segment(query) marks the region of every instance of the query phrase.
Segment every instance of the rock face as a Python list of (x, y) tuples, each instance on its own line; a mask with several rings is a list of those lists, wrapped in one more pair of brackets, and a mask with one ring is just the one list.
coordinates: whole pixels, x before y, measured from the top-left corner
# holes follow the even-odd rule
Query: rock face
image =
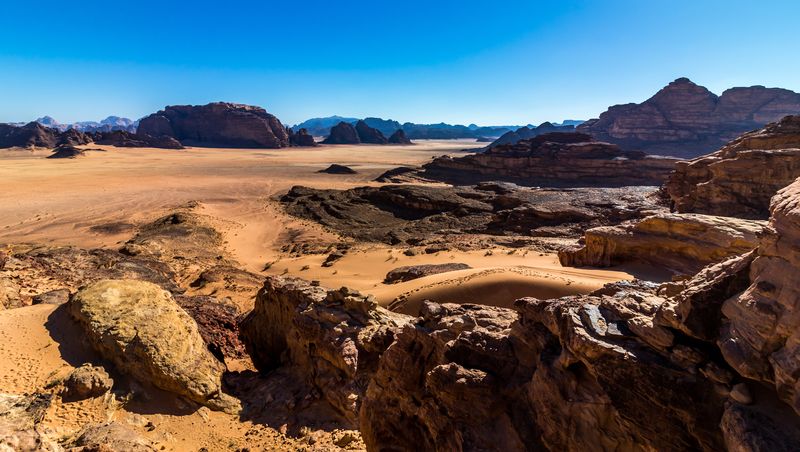
[(527, 140), (523, 140), (511, 145), (499, 145), (489, 148), (486, 152), (458, 158), (441, 157), (423, 166), (422, 177), (430, 179), (460, 184), (491, 180), (502, 180), (530, 186), (573, 187), (615, 187), (633, 185), (662, 185), (678, 160), (648, 156), (641, 152), (623, 151), (616, 145), (595, 141), (588, 135), (577, 133), (549, 133)]
[(407, 136), (403, 130), (404, 129), (399, 129), (392, 133), (388, 139), (388, 143), (393, 144), (410, 145), (414, 143), (410, 140)]
[(384, 283), (390, 284), (408, 281), (432, 275), (454, 271), (470, 269), (469, 265), (461, 263), (447, 263), (445, 264), (427, 264), (399, 267), (390, 271), (385, 278)]
[(166, 135), (153, 136), (143, 132), (133, 133), (121, 130), (107, 132), (98, 132), (94, 134), (94, 139), (96, 144), (105, 145), (109, 145), (117, 147), (146, 147), (170, 149), (182, 149), (184, 148), (180, 142), (174, 138)]
[(438, 242), (452, 246), (460, 245), (472, 235), (497, 236), (497, 240), (510, 240), (515, 236), (523, 240), (529, 240), (533, 237), (576, 237), (589, 227), (616, 224), (625, 220), (638, 218), (667, 209), (660, 206), (653, 189), (643, 187), (568, 189), (557, 190), (524, 188), (509, 184), (486, 183), (471, 187), (441, 187), (406, 185), (389, 185), (381, 187), (363, 187), (347, 190), (321, 190), (295, 186), (280, 199), (290, 214), (316, 221), (344, 235), (364, 240), (397, 244), (419, 245)]
[(17, 127), (9, 124), (0, 124), (0, 148), (21, 147), (27, 148), (32, 147), (54, 148), (57, 144), (59, 140), (59, 132), (55, 129), (48, 128), (36, 122), (31, 122), (21, 127)]
[(778, 120), (785, 116), (800, 113), (800, 94), (788, 90), (758, 86), (728, 89), (720, 97), (685, 78), (679, 78), (642, 103), (612, 106), (597, 119), (591, 120), (579, 126), (577, 130), (591, 135), (597, 139), (617, 144), (624, 148), (644, 151), (652, 154), (669, 155), (680, 157), (695, 157), (711, 152), (741, 134)]
[(361, 120), (356, 123), (355, 128), (361, 142), (367, 144), (387, 144), (388, 141), (383, 134), (377, 129), (370, 127), (365, 121)]
[(647, 263), (681, 274), (693, 274), (705, 266), (752, 250), (758, 245), (757, 237), (766, 225), (764, 221), (736, 219), (695, 214), (668, 214), (664, 213), (617, 225), (593, 228), (586, 231), (583, 245), (578, 248), (559, 251), (559, 259), (563, 266), (585, 266), (606, 267), (630, 262)]
[(73, 317), (83, 328), (90, 343), (104, 358), (113, 362), (120, 371), (147, 383), (207, 406), (213, 409), (235, 411), (237, 404), (235, 400), (222, 393), (221, 380), (225, 367), (208, 350), (198, 330), (197, 324), (179, 307), (170, 294), (159, 287), (150, 283), (130, 280), (105, 280), (81, 289), (69, 302), (68, 308)]
[(355, 128), (352, 124), (345, 122), (341, 122), (330, 129), (330, 133), (327, 138), (323, 142), (323, 144), (360, 144), (361, 141)]
[(75, 146), (84, 145), (92, 143), (93, 139), (91, 135), (82, 132), (75, 129), (70, 129), (60, 134), (58, 145), (70, 145)]
[(241, 336), (257, 368), (262, 371), (268, 371), (284, 365), (294, 368), (303, 380), (327, 399), (333, 408), (355, 424), (358, 418), (359, 396), (363, 393), (380, 353), (392, 340), (394, 331), (411, 317), (392, 313), (378, 306), (374, 299), (346, 289), (328, 290), (297, 279), (272, 277), (267, 279), (256, 300), (255, 308), (241, 323)]
[(59, 445), (42, 434), (39, 430), (39, 425), (44, 419), (53, 397), (48, 394), (18, 395), (0, 393), (0, 450), (7, 451), (37, 451), (57, 452), (62, 450)]
[(155, 137), (166, 136), (174, 138), (184, 145), (211, 147), (257, 148), (278, 148), (290, 146), (289, 137), (285, 128), (276, 117), (268, 113), (261, 107), (219, 102), (200, 106), (168, 106), (163, 110), (141, 119), (137, 133), (150, 135)]
[(800, 176), (800, 116), (787, 116), (778, 122), (770, 124), (762, 129), (745, 134), (713, 153), (687, 162), (680, 162), (666, 185), (666, 190), (672, 200), (674, 209), (679, 212), (693, 212), (749, 218), (767, 218), (770, 200), (778, 190), (788, 185)]
[(289, 141), (291, 146), (300, 147), (312, 147), (317, 145), (312, 135), (311, 136), (305, 128), (300, 129), (295, 133), (291, 128), (287, 128), (287, 132), (289, 135)]
[(800, 298), (800, 288), (797, 277), (800, 265), (800, 180), (781, 190), (772, 200), (770, 226), (760, 245), (750, 268), (751, 285), (741, 293), (724, 301), (721, 311), (725, 317), (717, 341), (724, 358), (741, 375), (774, 386), (779, 397), (793, 408), (796, 413), (800, 413), (800, 374), (797, 370), (800, 365), (800, 329), (798, 325), (798, 309)]

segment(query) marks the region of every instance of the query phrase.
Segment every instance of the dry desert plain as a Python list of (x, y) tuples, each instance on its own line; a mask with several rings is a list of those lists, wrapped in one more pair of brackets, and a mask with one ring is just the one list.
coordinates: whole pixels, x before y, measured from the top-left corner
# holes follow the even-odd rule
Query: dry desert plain
[[(193, 211), (206, 217), (223, 236), (225, 249), (247, 270), (261, 274), (290, 274), (333, 287), (347, 286), (374, 295), (383, 306), (402, 295), (411, 307), (425, 299), (446, 302), (472, 302), (507, 306), (516, 298), (524, 296), (549, 297), (588, 292), (609, 282), (632, 277), (626, 271), (562, 268), (554, 254), (503, 249), (443, 252), (410, 256), (385, 244), (354, 243), (349, 253), (331, 267), (321, 267), (325, 254), (288, 254), (284, 248), (290, 238), (293, 243), (334, 244), (344, 239), (314, 223), (286, 215), (276, 198), (294, 185), (344, 189), (369, 184), (379, 174), (398, 165), (419, 165), (437, 156), (479, 146), (472, 141), (419, 141), (416, 146), (325, 146), (309, 149), (254, 150), (189, 148), (184, 150), (142, 149), (103, 147), (80, 158), (60, 160), (46, 159), (47, 151), (7, 151), (0, 158), (0, 248), (9, 251), (24, 245), (67, 245), (85, 248), (118, 248), (141, 226), (182, 206), (193, 205)], [(69, 435), (86, 422), (120, 421), (168, 450), (234, 450), (251, 445), (280, 449), (324, 449), (345, 435), (355, 435), (348, 448), (361, 448), (357, 432), (335, 432), (316, 437), (314, 431), (293, 432), (285, 425), (267, 425), (208, 410), (186, 411), (162, 399), (122, 405), (108, 394), (105, 398), (72, 403), (55, 402), (49, 409), (43, 425), (59, 434)], [(69, 336), (77, 333), (53, 305), (44, 304), (0, 311), (0, 393), (28, 394), (69, 373), (81, 359), (81, 350)], [(382, 284), (387, 271), (402, 265), (465, 262), (473, 269), (439, 274), (393, 285)], [(359, 172), (353, 175), (329, 175), (316, 172), (332, 163), (346, 164)], [(238, 300), (243, 311), (252, 307), (252, 300)], [(241, 368), (248, 368), (248, 363), (236, 363)]]

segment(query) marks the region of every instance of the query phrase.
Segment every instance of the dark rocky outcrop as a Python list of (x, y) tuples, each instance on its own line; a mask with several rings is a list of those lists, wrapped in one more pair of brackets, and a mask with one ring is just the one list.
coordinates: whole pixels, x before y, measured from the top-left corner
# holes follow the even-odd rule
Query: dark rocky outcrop
[(390, 284), (409, 281), (432, 275), (449, 272), (470, 269), (469, 265), (461, 263), (447, 263), (443, 264), (425, 264), (399, 267), (388, 272), (383, 283)]
[(597, 139), (617, 144), (626, 149), (633, 149), (655, 154), (693, 158), (713, 151), (739, 135), (778, 120), (785, 116), (800, 113), (800, 94), (784, 89), (757, 86), (728, 89), (720, 97), (685, 78), (680, 78), (671, 83), (649, 99), (639, 104), (618, 105), (611, 107), (597, 119), (591, 120), (579, 126), (577, 130), (591, 135)]
[(58, 143), (60, 134), (58, 130), (46, 127), (36, 122), (32, 122), (20, 127), (8, 124), (0, 124), (0, 148), (20, 147), (25, 148), (33, 147), (50, 148), (54, 148)]
[(389, 142), (382, 133), (377, 129), (370, 127), (364, 120), (356, 122), (355, 129), (359, 137), (360, 142), (366, 144), (386, 144)]
[(287, 132), (289, 135), (289, 141), (291, 146), (300, 147), (309, 147), (318, 146), (312, 135), (310, 135), (306, 129), (302, 128), (295, 133), (291, 128), (287, 128)]
[(409, 145), (414, 143), (410, 140), (407, 136), (403, 130), (404, 129), (399, 129), (392, 133), (388, 139), (388, 143), (392, 144), (396, 144)]
[(447, 156), (438, 158), (424, 166), (419, 176), (424, 178), (460, 184), (467, 184), (490, 180), (502, 180), (530, 186), (573, 187), (614, 187), (630, 185), (662, 185), (678, 160), (648, 156), (641, 152), (625, 151), (612, 144), (594, 141), (590, 136), (579, 133), (560, 133), (556, 132), (537, 136), (531, 139), (519, 141), (515, 144), (497, 145), (482, 153), (455, 158)]
[(84, 133), (75, 129), (70, 129), (60, 134), (58, 142), (59, 145), (68, 145), (77, 146), (89, 144), (93, 142), (93, 138), (90, 134)]
[(330, 133), (327, 138), (323, 142), (323, 144), (357, 144), (361, 143), (359, 136), (354, 126), (346, 122), (341, 122), (330, 129)]
[(239, 338), (238, 322), (240, 313), (236, 306), (230, 303), (224, 303), (212, 296), (193, 296), (179, 295), (174, 298), (179, 306), (191, 316), (197, 324), (201, 336), (210, 350), (219, 360), (224, 362), (228, 359), (239, 359), (245, 356), (245, 349)]
[(169, 106), (158, 112), (142, 119), (139, 124), (138, 133), (150, 135), (155, 137), (166, 136), (174, 138), (184, 145), (208, 147), (255, 148), (278, 148), (290, 146), (289, 137), (285, 128), (276, 117), (268, 113), (262, 107), (220, 102), (199, 106)]
[(45, 158), (52, 159), (73, 159), (79, 157), (85, 156), (85, 150), (76, 147), (72, 145), (60, 145), (54, 149), (52, 154)]
[(350, 167), (338, 164), (331, 164), (330, 166), (322, 170), (317, 171), (320, 173), (333, 174), (339, 175), (354, 174), (358, 173)]
[(464, 242), (476, 235), (493, 237), (497, 240), (508, 240), (512, 237), (522, 238), (559, 236), (564, 237), (577, 237), (588, 227), (617, 224), (623, 220), (640, 218), (664, 209), (654, 195), (655, 189), (641, 187), (565, 189), (556, 190), (523, 188), (510, 184), (487, 183), (472, 187), (444, 187), (405, 185), (389, 185), (381, 187), (362, 187), (341, 191), (294, 187), (280, 199), (290, 214), (316, 221), (344, 235), (362, 240), (416, 245), (440, 241), (460, 246), (469, 246)]
[(145, 147), (169, 149), (184, 149), (183, 145), (175, 138), (165, 135), (154, 136), (142, 132), (132, 133), (121, 130), (116, 130), (109, 132), (98, 132), (94, 134), (94, 142), (99, 145), (108, 145), (118, 147)]
[(666, 190), (672, 201), (674, 210), (681, 212), (692, 212), (748, 218), (768, 218), (770, 200), (778, 190), (790, 184), (795, 178), (800, 177), (800, 116), (787, 116), (778, 122), (770, 124), (762, 129), (745, 134), (713, 153), (687, 162), (680, 162), (666, 185)]

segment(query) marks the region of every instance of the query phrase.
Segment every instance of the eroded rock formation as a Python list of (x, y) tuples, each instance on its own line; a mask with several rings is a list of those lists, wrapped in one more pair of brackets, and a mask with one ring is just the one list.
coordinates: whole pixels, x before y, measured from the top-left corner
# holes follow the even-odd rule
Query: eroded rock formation
[(317, 146), (313, 136), (309, 134), (305, 128), (301, 128), (295, 133), (291, 128), (287, 128), (287, 132), (289, 135), (289, 141), (291, 146), (302, 147), (310, 147)]
[(795, 450), (800, 442), (800, 416), (798, 364), (798, 317), (795, 311), (800, 297), (795, 276), (800, 268), (800, 184), (799, 180), (773, 198), (769, 228), (755, 250), (706, 267), (689, 280), (661, 285), (625, 282), (608, 285), (594, 294), (549, 300), (523, 298), (511, 309), (471, 305), (425, 304), (419, 317), (401, 316), (377, 308), (364, 296), (326, 289), (296, 280), (269, 279), (260, 294), (257, 309), (249, 316), (245, 341), (264, 371), (290, 362), (294, 373), (323, 394), (336, 407), (356, 419), (368, 449), (483, 450)]
[(778, 190), (786, 186), (800, 176), (800, 116), (788, 116), (777, 122), (770, 124), (762, 129), (745, 134), (713, 153), (687, 162), (679, 162), (665, 187), (672, 201), (675, 210), (679, 212), (694, 212), (748, 218), (767, 218), (770, 200)]
[(502, 180), (529, 186), (572, 187), (614, 187), (634, 185), (662, 185), (678, 160), (646, 156), (643, 152), (624, 151), (616, 145), (595, 141), (588, 135), (577, 133), (549, 133), (513, 144), (497, 145), (482, 153), (455, 158), (444, 156), (424, 165), (420, 177), (460, 184), (491, 180)]
[(593, 228), (586, 231), (582, 246), (559, 251), (559, 259), (563, 266), (587, 266), (604, 267), (628, 263), (647, 263), (680, 274), (692, 274), (709, 264), (721, 261), (728, 257), (750, 251), (758, 245), (757, 237), (766, 225), (764, 221), (738, 219), (695, 214), (670, 214), (664, 213), (617, 225)]
[(174, 138), (185, 145), (211, 147), (254, 148), (278, 148), (290, 146), (289, 137), (285, 128), (276, 117), (268, 113), (262, 107), (220, 102), (199, 106), (167, 106), (165, 109), (144, 118), (140, 121), (137, 133), (150, 135), (155, 137), (166, 136)]
[(387, 273), (383, 283), (389, 284), (408, 281), (432, 275), (449, 272), (470, 269), (469, 265), (462, 263), (446, 263), (444, 264), (425, 264), (399, 267), (394, 269)]
[(626, 149), (646, 151), (651, 154), (669, 155), (692, 158), (711, 152), (743, 133), (761, 127), (770, 122), (777, 121), (785, 116), (800, 113), (800, 94), (784, 89), (755, 86), (728, 89), (720, 97), (685, 78), (679, 78), (662, 89), (651, 98), (639, 104), (628, 104), (612, 106), (597, 119), (588, 121), (577, 128), (579, 132), (590, 134), (597, 139), (617, 144)]
[(408, 138), (403, 129), (397, 129), (388, 139), (388, 143), (392, 144), (396, 144), (409, 145), (414, 143)]
[(352, 124), (345, 122), (341, 122), (330, 129), (330, 132), (328, 136), (323, 142), (323, 144), (357, 144), (361, 143), (359, 136), (355, 128)]

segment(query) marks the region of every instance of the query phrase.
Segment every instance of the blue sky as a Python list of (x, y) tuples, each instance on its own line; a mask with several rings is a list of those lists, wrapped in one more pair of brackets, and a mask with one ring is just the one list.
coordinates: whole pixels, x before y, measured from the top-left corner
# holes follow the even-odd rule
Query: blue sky
[(671, 80), (684, 75), (718, 93), (728, 87), (759, 84), (800, 90), (797, 26), (800, 15), (800, 3), (795, 1), (523, 1), (309, 1), (305, 2), (219, 1), (54, 2), (6, 2), (0, 17), (0, 121), (26, 121), (47, 114), (63, 122), (100, 119), (111, 114), (137, 118), (171, 104), (198, 104), (221, 100), (261, 105), (289, 125), (314, 116), (378, 116), (402, 121), (495, 124), (522, 124), (569, 118), (586, 119), (596, 116), (611, 104), (642, 101)]

